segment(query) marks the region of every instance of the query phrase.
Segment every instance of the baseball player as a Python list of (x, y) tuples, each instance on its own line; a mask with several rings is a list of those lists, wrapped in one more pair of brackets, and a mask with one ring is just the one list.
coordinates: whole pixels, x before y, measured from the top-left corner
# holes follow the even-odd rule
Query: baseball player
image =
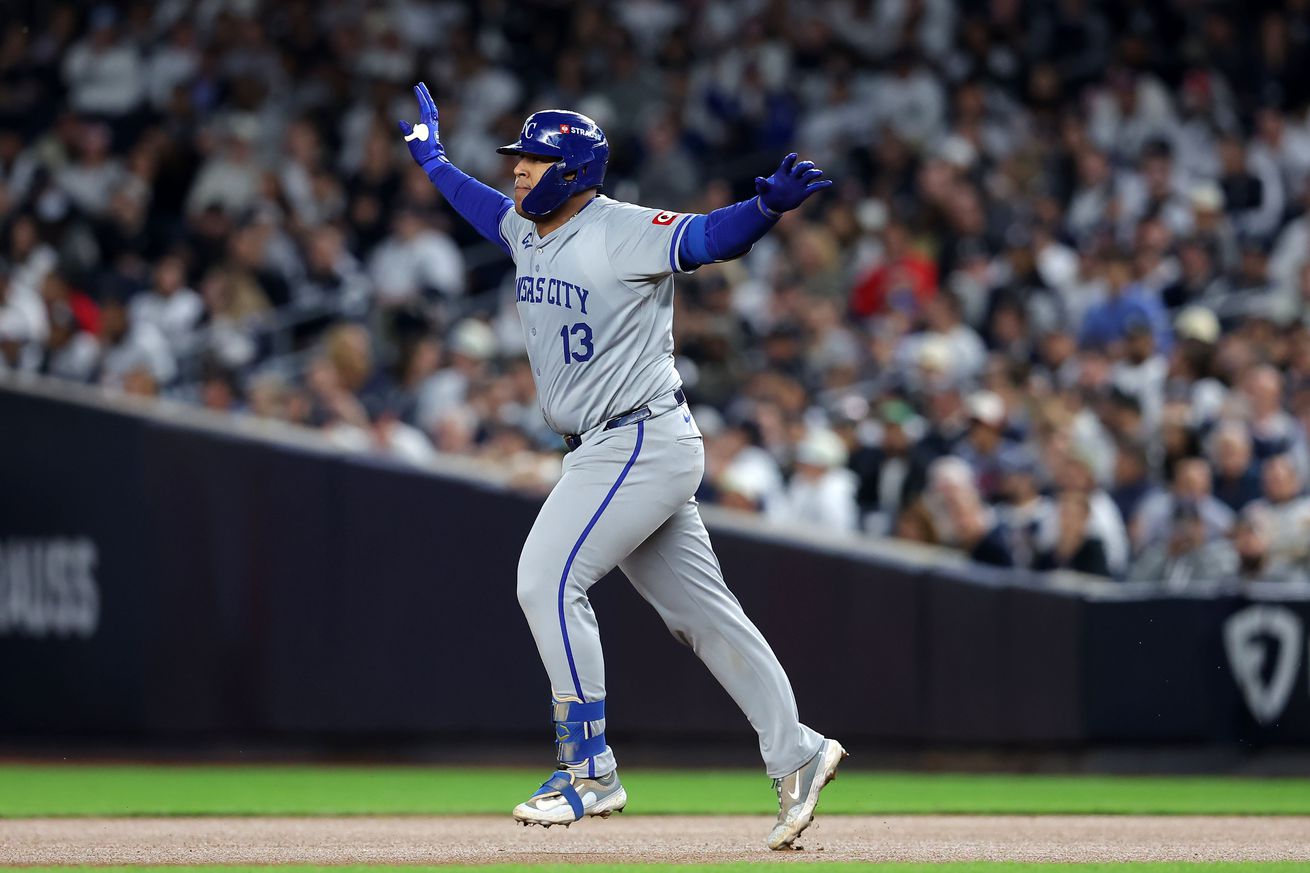
[(704, 473), (703, 441), (686, 403), (674, 362), (672, 329), (674, 274), (742, 255), (787, 212), (830, 184), (812, 164), (789, 154), (769, 178), (756, 178), (757, 197), (702, 215), (679, 214), (615, 201), (600, 194), (609, 153), (606, 137), (593, 120), (574, 112), (548, 109), (529, 116), (517, 141), (497, 150), (516, 157), (513, 201), (452, 166), (438, 137), (438, 109), (424, 83), (414, 87), (420, 110), (418, 123), (398, 122), (412, 155), (457, 212), (511, 257), (516, 265), (515, 294), (542, 413), (567, 446), (562, 477), (546, 500), (524, 545), (518, 567), (517, 593), (551, 683), (558, 770), (512, 813), (519, 822), (549, 826), (623, 810), (627, 800), (606, 735), (604, 662), (597, 623), (586, 592), (617, 565), (679, 640), (691, 647), (742, 709), (758, 734), (761, 753), (779, 796), (779, 817), (766, 842), (773, 849), (788, 847), (811, 822), (819, 795), (847, 752), (800, 722), (789, 680), (771, 649), (726, 586), (693, 496)]

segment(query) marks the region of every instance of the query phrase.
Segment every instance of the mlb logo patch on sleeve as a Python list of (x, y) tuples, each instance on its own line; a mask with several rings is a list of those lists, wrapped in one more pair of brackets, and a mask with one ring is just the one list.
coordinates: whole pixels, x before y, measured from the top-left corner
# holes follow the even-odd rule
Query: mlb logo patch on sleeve
[(656, 225), (670, 225), (678, 216), (678, 214), (670, 211), (662, 211), (653, 218), (652, 223)]

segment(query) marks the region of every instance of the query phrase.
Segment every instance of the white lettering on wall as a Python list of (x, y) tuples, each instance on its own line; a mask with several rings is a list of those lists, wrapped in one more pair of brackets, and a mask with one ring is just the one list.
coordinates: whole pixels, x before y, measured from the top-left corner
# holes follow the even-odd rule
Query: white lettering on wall
[(100, 614), (100, 594), (95, 575), (98, 562), (98, 551), (94, 542), (87, 538), (0, 539), (0, 636), (59, 637), (90, 637), (97, 631)]

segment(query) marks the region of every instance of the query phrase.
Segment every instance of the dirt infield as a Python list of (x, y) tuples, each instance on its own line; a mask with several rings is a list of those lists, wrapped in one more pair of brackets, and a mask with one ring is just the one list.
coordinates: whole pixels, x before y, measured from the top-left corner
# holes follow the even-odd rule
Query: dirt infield
[(762, 843), (772, 820), (753, 816), (695, 817), (647, 816), (583, 822), (568, 828), (522, 828), (505, 817), (461, 817), (50, 819), (0, 820), (0, 864), (222, 864), (315, 863), (320, 864), (546, 862), (701, 862), (747, 860), (893, 860), (916, 861), (981, 860), (1071, 861), (1170, 860), (1310, 860), (1310, 817), (950, 816), (821, 816), (801, 840), (804, 851), (772, 853)]

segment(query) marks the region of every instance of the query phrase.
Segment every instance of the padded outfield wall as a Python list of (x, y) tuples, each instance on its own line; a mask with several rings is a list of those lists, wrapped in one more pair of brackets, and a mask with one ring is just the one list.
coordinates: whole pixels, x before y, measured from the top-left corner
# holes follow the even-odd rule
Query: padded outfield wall
[[(539, 735), (549, 692), (513, 591), (518, 550), (540, 504), (453, 460), (430, 472), (336, 451), (312, 433), (165, 404), (106, 400), (84, 388), (0, 376), (0, 737), (306, 738), (469, 733)], [(836, 736), (906, 744), (1040, 747), (1159, 743), (1310, 744), (1310, 593), (1260, 585), (1210, 598), (1166, 597), (1145, 588), (1064, 575), (1048, 579), (972, 566), (947, 553), (881, 541), (796, 535), (745, 516), (709, 508), (704, 512), (729, 583), (795, 678), (803, 718)], [(706, 738), (750, 733), (741, 715), (691, 653), (670, 639), (657, 618), (616, 572), (592, 590), (606, 648), (612, 724), (639, 725), (646, 736)]]

